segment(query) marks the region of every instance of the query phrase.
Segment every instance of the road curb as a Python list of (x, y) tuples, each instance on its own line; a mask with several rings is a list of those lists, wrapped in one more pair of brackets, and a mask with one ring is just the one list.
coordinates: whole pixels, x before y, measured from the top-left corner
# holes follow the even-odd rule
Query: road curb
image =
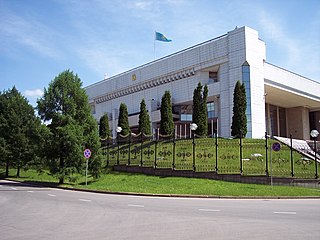
[(84, 192), (104, 194), (117, 195), (137, 196), (152, 197), (164, 197), (189, 198), (193, 198), (216, 199), (263, 199), (261, 200), (268, 199), (320, 199), (320, 196), (226, 196), (204, 195), (199, 195), (177, 194), (160, 194), (144, 193), (124, 192), (120, 192), (101, 190), (97, 190), (77, 188), (57, 186), (54, 185), (49, 183), (41, 182), (22, 181), (16, 180), (4, 179), (4, 180), (13, 182), (17, 182), (27, 184), (31, 186), (38, 186), (54, 188), (73, 191), (80, 191)]

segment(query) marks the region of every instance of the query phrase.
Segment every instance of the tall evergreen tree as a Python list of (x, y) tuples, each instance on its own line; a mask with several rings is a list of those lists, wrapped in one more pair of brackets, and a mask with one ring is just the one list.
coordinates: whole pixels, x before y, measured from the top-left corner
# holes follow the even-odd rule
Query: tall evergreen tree
[(243, 137), (245, 137), (247, 133), (247, 126), (246, 109), (247, 105), (246, 98), (246, 94), (245, 87), (243, 83), (241, 85), (240, 81), (237, 81), (234, 91), (233, 108), (233, 113), (231, 131), (231, 135), (236, 138)]
[(193, 100), (193, 123), (196, 123), (198, 126), (197, 130), (194, 132), (198, 135), (203, 136), (207, 136), (208, 132), (208, 124), (207, 107), (207, 103), (208, 89), (207, 85), (205, 85), (203, 91), (202, 89), (203, 87), (200, 82), (199, 82), (195, 90), (194, 89)]
[(151, 133), (151, 128), (150, 124), (151, 124), (149, 115), (147, 111), (146, 104), (144, 99), (143, 98), (140, 104), (139, 122), (139, 126), (138, 131), (147, 135), (150, 135)]
[(9, 167), (10, 165), (17, 168), (17, 176), (19, 177), (21, 167), (26, 165), (36, 158), (38, 138), (37, 131), (41, 124), (39, 120), (35, 116), (33, 107), (28, 102), (14, 86), (13, 88), (0, 94), (0, 151), (6, 154), (1, 156), (6, 163), (6, 176), (8, 176)]
[(89, 148), (92, 153), (89, 162), (89, 173), (95, 178), (99, 177), (101, 165), (101, 156), (99, 150), (100, 146), (97, 123), (91, 114), (90, 107), (88, 103), (88, 98), (82, 86), (80, 78), (71, 71), (67, 70), (58, 75), (55, 79), (50, 82), (48, 89), (45, 89), (43, 97), (38, 100), (38, 112), (42, 120), (51, 122), (48, 126), (50, 133), (47, 140), (46, 156), (48, 161), (47, 163), (52, 174), (59, 179), (59, 183), (63, 183), (66, 177), (70, 177), (74, 173), (83, 171), (85, 162), (83, 155), (84, 149)]
[(161, 111), (160, 109), (161, 114), (160, 129), (160, 133), (163, 135), (173, 135), (174, 125), (172, 113), (172, 108), (171, 95), (169, 91), (167, 89), (164, 94), (161, 101)]
[(128, 112), (127, 107), (125, 103), (121, 103), (119, 109), (119, 113), (118, 124), (122, 129), (121, 135), (127, 135), (132, 132), (131, 131), (129, 125), (128, 116)]
[(110, 130), (109, 125), (108, 114), (106, 113), (100, 118), (99, 125), (99, 135), (101, 139), (105, 139), (110, 137)]

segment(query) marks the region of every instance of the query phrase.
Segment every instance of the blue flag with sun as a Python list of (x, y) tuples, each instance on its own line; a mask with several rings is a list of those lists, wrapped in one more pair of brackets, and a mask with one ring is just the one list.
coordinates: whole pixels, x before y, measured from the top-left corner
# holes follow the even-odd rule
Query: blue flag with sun
[(170, 42), (173, 41), (165, 37), (162, 33), (156, 32), (155, 33), (155, 40), (161, 41), (164, 42)]

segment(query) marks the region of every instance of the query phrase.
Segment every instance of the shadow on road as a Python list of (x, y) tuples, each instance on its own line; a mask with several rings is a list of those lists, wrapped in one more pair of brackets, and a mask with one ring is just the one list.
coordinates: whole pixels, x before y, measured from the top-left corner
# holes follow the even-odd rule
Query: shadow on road
[(3, 179), (1, 180), (0, 181), (0, 185), (4, 186), (13, 187), (27, 187), (42, 188), (42, 189), (50, 187), (56, 187), (60, 185), (58, 183), (48, 182), (45, 183), (41, 182), (33, 182), (29, 181), (19, 182)]

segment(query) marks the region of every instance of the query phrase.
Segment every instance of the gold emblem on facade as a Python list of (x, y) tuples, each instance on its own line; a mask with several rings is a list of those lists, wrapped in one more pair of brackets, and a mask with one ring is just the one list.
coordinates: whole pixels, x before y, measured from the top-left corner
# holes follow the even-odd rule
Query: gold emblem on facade
[(136, 74), (133, 74), (132, 77), (132, 81), (135, 81), (136, 79)]

